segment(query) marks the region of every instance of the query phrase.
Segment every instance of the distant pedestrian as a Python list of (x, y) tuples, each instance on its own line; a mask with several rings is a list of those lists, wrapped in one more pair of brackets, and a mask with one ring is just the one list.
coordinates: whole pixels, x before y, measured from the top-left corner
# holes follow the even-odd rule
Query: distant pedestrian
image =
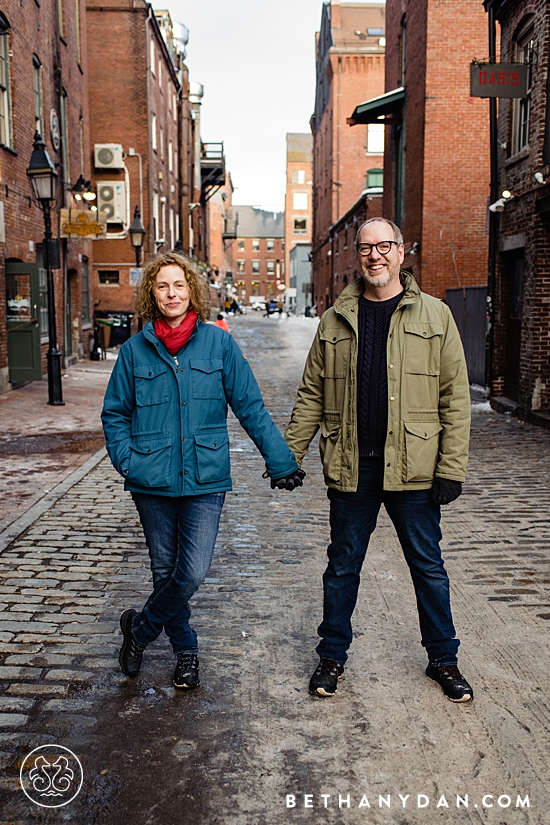
[(470, 418), (468, 377), (460, 336), (448, 307), (437, 299), (421, 292), (411, 275), (399, 271), (405, 255), (400, 229), (388, 219), (372, 218), (359, 227), (356, 242), (361, 278), (346, 288), (332, 307), (324, 313), (307, 360), (286, 440), (300, 464), (318, 428), (321, 432), (320, 449), (330, 505), (331, 543), (328, 548), (328, 565), (323, 577), (324, 595), (323, 620), (318, 630), (320, 662), (310, 681), (310, 693), (332, 697), (343, 671), (352, 637), (351, 619), (358, 596), (360, 572), (382, 502), (396, 530), (415, 588), (422, 642), (428, 653), (427, 675), (438, 682), (449, 699), (458, 703), (473, 700), (473, 690), (457, 668), (458, 641), (452, 619), (448, 577), (441, 555), (440, 505), (446, 505), (460, 496), (467, 466)]
[(269, 300), (265, 300), (265, 312), (263, 316), (264, 317), (268, 317), (269, 319), (271, 312), (271, 305)]
[(222, 314), (220, 312), (217, 316), (217, 319), (214, 325), (215, 326), (220, 328), (224, 330), (229, 333), (230, 333), (230, 329)]
[(303, 475), (264, 405), (252, 369), (231, 336), (207, 322), (210, 316), (208, 283), (186, 258), (172, 252), (157, 257), (146, 265), (137, 292), (137, 310), (146, 322), (143, 330), (122, 345), (106, 392), (102, 417), (108, 452), (116, 470), (121, 474), (137, 508), (149, 550), (154, 590), (141, 610), (126, 609), (120, 619), (123, 641), (119, 656), (120, 669), (128, 678), (137, 676), (146, 647), (165, 630), (177, 658), (173, 681), (176, 688), (194, 688), (199, 685), (198, 638), (191, 626), (189, 601), (206, 576), (210, 565), (226, 491), (231, 489), (229, 441), (227, 427), (227, 411), (229, 405), (265, 459), (267, 473), (272, 479), (271, 486), (301, 487)]
[(230, 311), (235, 315), (237, 312), (239, 307), (237, 301), (234, 299), (233, 299), (230, 306)]
[(284, 308), (284, 302), (281, 300), (280, 299), (277, 303), (277, 308), (279, 316), (280, 317), (282, 317), (283, 312)]

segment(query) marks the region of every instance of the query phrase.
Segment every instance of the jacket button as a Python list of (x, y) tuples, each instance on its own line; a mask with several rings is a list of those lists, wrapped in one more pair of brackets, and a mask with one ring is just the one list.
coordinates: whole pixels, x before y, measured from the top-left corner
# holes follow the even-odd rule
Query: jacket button
[(388, 462), (386, 466), (389, 468), (391, 466), (390, 462), (389, 464)]
[(217, 446), (215, 442), (214, 441), (213, 445), (215, 448)]
[(149, 372), (148, 375), (151, 376), (154, 374), (151, 372)]
[(184, 437), (183, 440), (185, 443), (187, 441), (187, 437)]
[(151, 449), (148, 449), (147, 452), (147, 454), (150, 454), (151, 453)]
[(206, 367), (206, 368), (207, 373), (210, 369), (209, 367)]
[(393, 435), (393, 431), (391, 429), (389, 432), (389, 435)]
[(183, 474), (187, 475), (188, 473), (188, 471), (184, 471), (186, 472)]
[(181, 406), (182, 404), (182, 406), (186, 406), (186, 402), (182, 402)]
[(391, 396), (390, 399), (390, 401), (394, 401), (395, 400), (394, 396)]
[(389, 366), (390, 369), (393, 369), (394, 367), (393, 363), (392, 365), (391, 363)]
[(427, 332), (425, 331), (422, 332), (423, 336), (427, 336)]
[(334, 343), (337, 339), (336, 337), (333, 337), (333, 338)]
[(427, 437), (427, 433), (425, 431), (424, 433), (424, 437)]

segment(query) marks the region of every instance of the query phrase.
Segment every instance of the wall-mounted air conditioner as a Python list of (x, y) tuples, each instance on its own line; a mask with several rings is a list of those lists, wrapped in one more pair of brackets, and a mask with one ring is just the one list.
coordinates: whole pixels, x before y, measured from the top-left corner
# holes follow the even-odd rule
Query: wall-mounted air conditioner
[(98, 213), (106, 219), (107, 224), (127, 224), (126, 201), (126, 186), (124, 182), (106, 181), (97, 181), (97, 199)]
[(123, 152), (122, 145), (111, 143), (109, 144), (94, 144), (94, 164), (97, 169), (124, 169)]

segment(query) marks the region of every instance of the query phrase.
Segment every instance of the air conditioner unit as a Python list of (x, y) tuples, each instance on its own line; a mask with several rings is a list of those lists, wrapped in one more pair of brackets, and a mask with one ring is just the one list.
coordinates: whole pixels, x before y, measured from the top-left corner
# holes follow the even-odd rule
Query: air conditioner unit
[(94, 144), (94, 162), (95, 168), (102, 169), (124, 169), (123, 152), (122, 145), (113, 143), (109, 144)]
[(98, 213), (106, 219), (107, 224), (127, 224), (126, 199), (126, 186), (124, 182), (108, 181), (97, 181), (97, 201)]

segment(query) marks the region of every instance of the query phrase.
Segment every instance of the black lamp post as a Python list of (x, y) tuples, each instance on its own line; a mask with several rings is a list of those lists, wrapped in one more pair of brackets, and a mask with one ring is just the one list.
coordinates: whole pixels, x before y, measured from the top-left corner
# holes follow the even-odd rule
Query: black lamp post
[(45, 235), (44, 240), (44, 266), (47, 276), (49, 344), (47, 355), (48, 387), (49, 405), (64, 405), (62, 398), (61, 371), (61, 353), (57, 346), (56, 329), (55, 302), (53, 275), (50, 265), (50, 247), (52, 238), (50, 209), (52, 203), (55, 199), (55, 190), (57, 175), (54, 165), (45, 148), (44, 142), (40, 134), (36, 131), (30, 163), (27, 172), (37, 201), (44, 214)]
[(136, 256), (136, 267), (140, 268), (141, 250), (143, 244), (146, 231), (141, 220), (139, 207), (136, 205), (133, 219), (129, 229), (130, 236), (132, 245), (134, 248)]

